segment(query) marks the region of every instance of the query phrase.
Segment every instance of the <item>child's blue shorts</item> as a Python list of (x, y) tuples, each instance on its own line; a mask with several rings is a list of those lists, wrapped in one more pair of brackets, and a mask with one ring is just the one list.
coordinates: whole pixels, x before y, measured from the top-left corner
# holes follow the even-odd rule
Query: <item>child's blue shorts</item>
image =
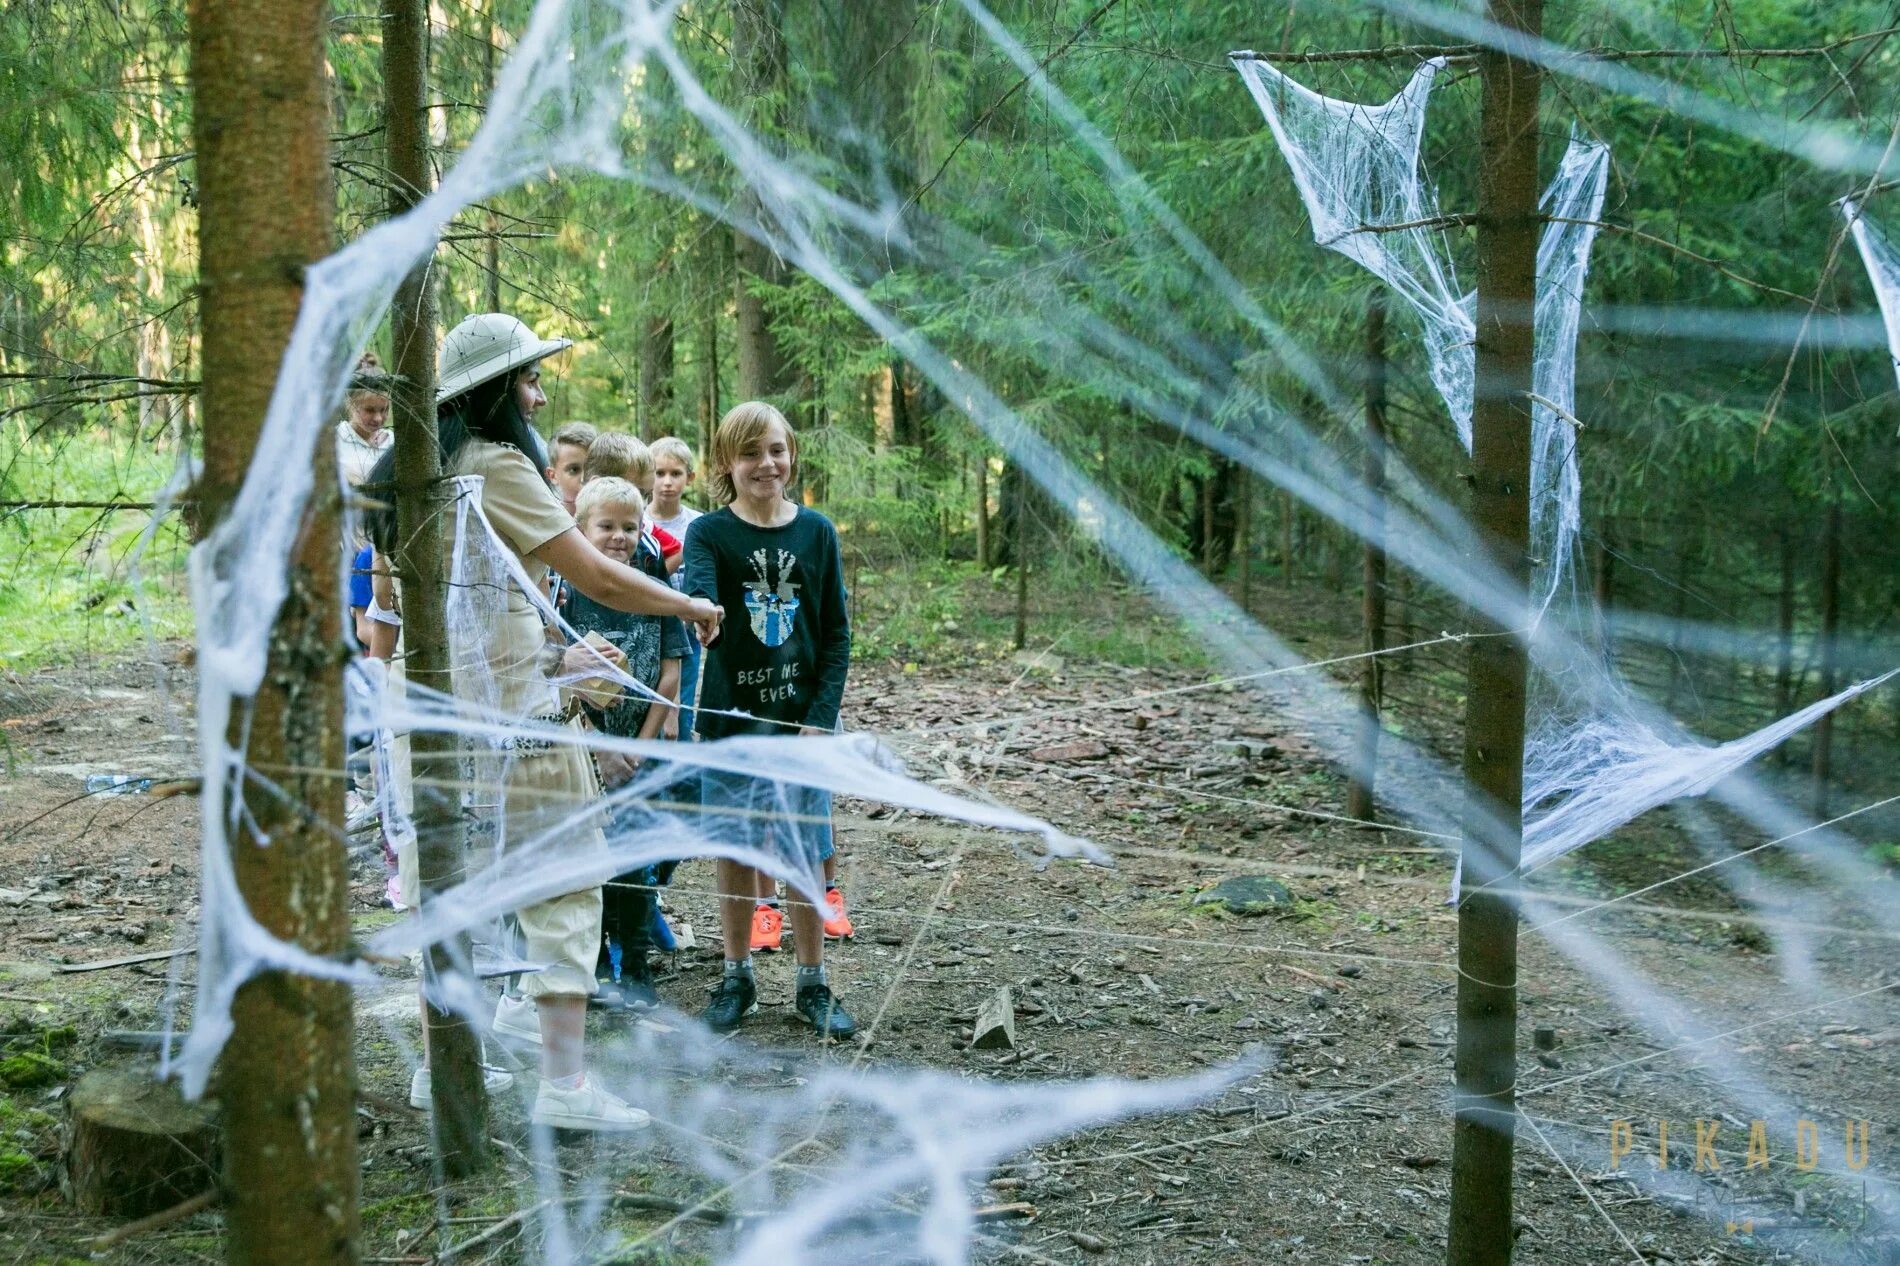
[(815, 872), (833, 852), (829, 791), (714, 769), (703, 769), (700, 776), (700, 801), (704, 811), (703, 829), (709, 837), (723, 842), (743, 844), (772, 854), (789, 866)]

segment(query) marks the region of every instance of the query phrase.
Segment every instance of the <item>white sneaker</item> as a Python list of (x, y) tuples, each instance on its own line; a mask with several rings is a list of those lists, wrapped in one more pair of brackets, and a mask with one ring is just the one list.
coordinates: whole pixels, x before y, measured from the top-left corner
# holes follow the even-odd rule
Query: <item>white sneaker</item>
[(629, 1131), (647, 1128), (651, 1121), (648, 1113), (632, 1106), (595, 1084), (591, 1079), (583, 1078), (582, 1084), (576, 1089), (563, 1089), (543, 1078), (529, 1117), (531, 1124), (561, 1129), (599, 1131)]
[(492, 1025), (493, 1035), (503, 1043), (537, 1047), (541, 1044), (538, 1006), (531, 1000), (503, 995), (498, 1004)]
[[(412, 1077), (409, 1100), (410, 1106), (419, 1110), (427, 1111), (432, 1108), (432, 1078), (430, 1069), (425, 1066), (416, 1069)], [(483, 1064), (484, 1090), (491, 1097), (509, 1090), (515, 1084), (513, 1075), (502, 1069)]]

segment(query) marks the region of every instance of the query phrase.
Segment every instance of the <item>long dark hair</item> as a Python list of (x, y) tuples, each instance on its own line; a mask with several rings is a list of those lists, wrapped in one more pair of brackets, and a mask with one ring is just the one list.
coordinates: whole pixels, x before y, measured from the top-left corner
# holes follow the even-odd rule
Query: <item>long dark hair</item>
[[(511, 446), (523, 452), (546, 483), (542, 444), (516, 402), (515, 385), (520, 375), (534, 367), (531, 363), (486, 380), (438, 404), (438, 448), (442, 467), (446, 473), (461, 449), (474, 437)], [(360, 490), (381, 504), (366, 514), (368, 532), (379, 553), (391, 554), (396, 534), (394, 446), (389, 446), (373, 465)]]

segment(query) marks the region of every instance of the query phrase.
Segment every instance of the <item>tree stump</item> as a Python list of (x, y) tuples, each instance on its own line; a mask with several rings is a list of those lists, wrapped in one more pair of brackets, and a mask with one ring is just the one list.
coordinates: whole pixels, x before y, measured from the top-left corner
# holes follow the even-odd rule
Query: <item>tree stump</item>
[(215, 1109), (206, 1102), (185, 1102), (175, 1084), (158, 1081), (150, 1064), (133, 1063), (97, 1068), (81, 1077), (69, 1095), (65, 1158), (70, 1195), (79, 1210), (90, 1215), (126, 1218), (144, 1217), (201, 1194), (217, 1185), (218, 1137)]

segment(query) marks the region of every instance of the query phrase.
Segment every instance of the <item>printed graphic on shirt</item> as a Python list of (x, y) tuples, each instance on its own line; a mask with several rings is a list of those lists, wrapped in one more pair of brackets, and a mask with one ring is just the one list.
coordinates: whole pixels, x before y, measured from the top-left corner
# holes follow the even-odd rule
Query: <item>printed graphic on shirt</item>
[(766, 647), (778, 647), (790, 638), (799, 605), (798, 591), (801, 585), (789, 579), (798, 563), (791, 551), (776, 549), (772, 565), (768, 566), (768, 551), (762, 548), (752, 552), (750, 559), (756, 578), (745, 582), (745, 600), (752, 632)]

